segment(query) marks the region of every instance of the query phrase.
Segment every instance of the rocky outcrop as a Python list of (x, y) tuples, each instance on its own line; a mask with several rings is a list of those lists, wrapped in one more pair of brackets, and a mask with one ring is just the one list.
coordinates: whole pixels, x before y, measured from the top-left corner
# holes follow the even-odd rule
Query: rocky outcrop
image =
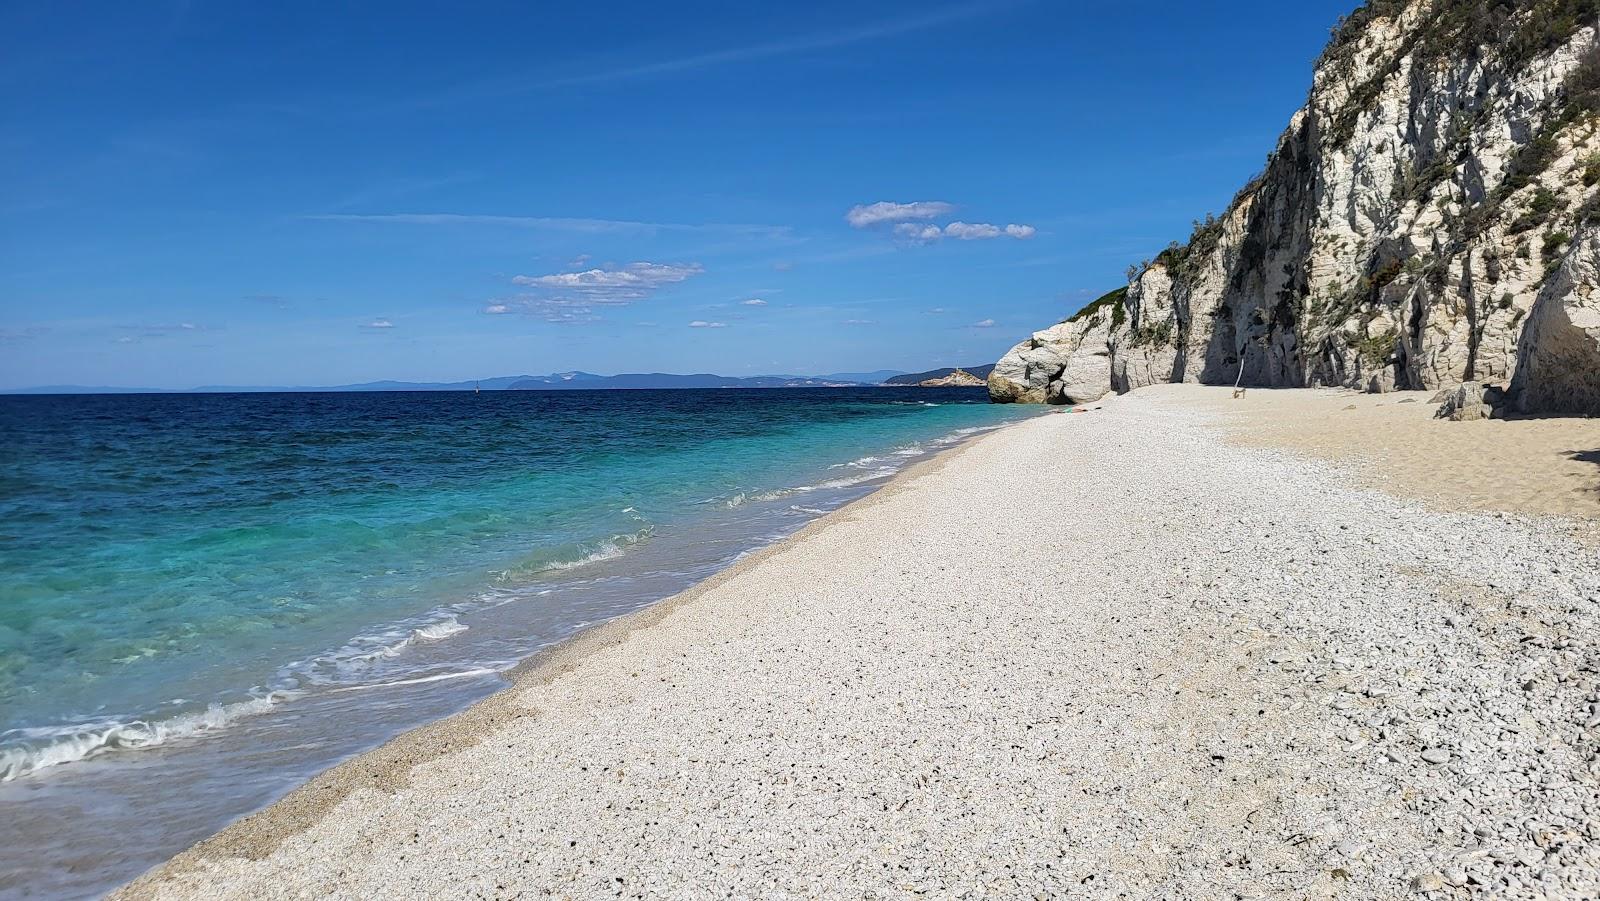
[(1453, 421), (1473, 421), (1502, 417), (1505, 412), (1506, 394), (1501, 388), (1468, 381), (1452, 390), (1441, 392), (1444, 401), (1435, 413), (1435, 418)]
[(1197, 222), (1190, 238), (1141, 265), (1119, 297), (1034, 336), (1009, 353), (990, 382), (995, 400), (1062, 402), (1101, 387), (1121, 392), (1172, 381), (1292, 387), (1334, 385), (1373, 391), (1451, 387), (1469, 381), (1508, 383), (1530, 362), (1530, 372), (1516, 380), (1522, 409), (1600, 413), (1581, 333), (1561, 324), (1571, 307), (1585, 323), (1594, 276), (1572, 238), (1600, 219), (1600, 0), (1373, 0), (1346, 20), (1318, 63), (1307, 104), (1294, 116), (1262, 173), (1243, 188), (1222, 215)]
[(929, 388), (970, 387), (982, 387), (986, 384), (985, 380), (960, 368), (950, 374), (942, 377), (924, 380), (918, 383), (918, 387)]
[(1535, 303), (1522, 332), (1519, 365), (1511, 388), (1520, 412), (1600, 414), (1600, 228), (1590, 226), (1582, 231), (1556, 274), (1546, 284)]
[(1112, 369), (1109, 341), (1116, 324), (1112, 318), (1120, 313), (1119, 305), (1124, 291), (1120, 290), (1098, 300), (1069, 320), (1035, 334), (1014, 348), (997, 363), (988, 380), (991, 399), (1003, 403), (1036, 403), (1067, 404), (1092, 402), (1110, 393)]

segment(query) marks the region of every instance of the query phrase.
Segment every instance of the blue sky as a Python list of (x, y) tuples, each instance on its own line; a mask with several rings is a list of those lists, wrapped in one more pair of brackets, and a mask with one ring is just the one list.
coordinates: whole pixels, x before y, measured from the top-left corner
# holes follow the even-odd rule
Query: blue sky
[(332, 384), (377, 379), (448, 380), (564, 370), (795, 373), (979, 364), (1122, 282), (1125, 267), (1188, 233), (1190, 220), (1220, 209), (1262, 162), (1309, 86), (1311, 62), (1351, 0), (1180, 2), (808, 3), (245, 3), (3, 4), (0, 24), (0, 385)]

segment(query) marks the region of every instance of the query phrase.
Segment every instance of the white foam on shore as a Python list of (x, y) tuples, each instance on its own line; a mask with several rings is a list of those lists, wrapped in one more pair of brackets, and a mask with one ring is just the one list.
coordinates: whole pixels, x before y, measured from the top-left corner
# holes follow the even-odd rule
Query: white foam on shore
[[(649, 540), (654, 535), (655, 527), (653, 523), (635, 532), (614, 535), (607, 539), (578, 547), (582, 553), (573, 559), (549, 561), (531, 569), (512, 568), (499, 572), (496, 576), (496, 581), (503, 583), (515, 581), (520, 577), (536, 576), (542, 573), (565, 572), (599, 562), (616, 559), (624, 555), (629, 548)], [(631, 514), (636, 519), (643, 521), (644, 517), (637, 515), (636, 511)]]
[(481, 667), (468, 670), (433, 674), (425, 676), (361, 685), (350, 686), (333, 690), (339, 693), (344, 693), (431, 683), (467, 678), (472, 678), (500, 674), (503, 670)]
[[(202, 709), (159, 718), (104, 719), (69, 725), (15, 729), (0, 736), (0, 783), (47, 768), (80, 761), (113, 751), (151, 749), (176, 740), (222, 730), (242, 719), (266, 713), (280, 704), (303, 697), (315, 689), (359, 678), (376, 664), (402, 656), (407, 649), (419, 644), (445, 640), (468, 630), (454, 615), (435, 614), (356, 637), (339, 649), (281, 667), (273, 681), (276, 687), (253, 689), (249, 698), (232, 702), (214, 702)], [(438, 677), (423, 677), (419, 682), (436, 681)], [(390, 684), (408, 684), (404, 680)]]
[(171, 741), (223, 729), (240, 719), (261, 714), (302, 693), (274, 691), (250, 699), (227, 704), (213, 703), (204, 709), (161, 719), (104, 722), (67, 726), (15, 730), (0, 739), (21, 739), (0, 751), (0, 782), (7, 781), (50, 767), (79, 761), (113, 750), (136, 750), (153, 748)]
[(998, 426), (960, 428), (937, 438), (895, 449), (889, 456), (868, 455), (848, 462), (829, 465), (828, 470), (852, 469), (863, 470), (871, 469), (856, 475), (846, 476), (817, 483), (756, 492), (741, 491), (723, 500), (723, 505), (731, 510), (752, 502), (771, 501), (823, 490), (839, 490), (886, 479), (896, 475), (910, 459), (927, 455), (931, 449), (938, 450), (957, 444), (975, 435), (995, 430)]
[[(495, 675), (501, 670), (486, 668), (412, 676), (383, 664), (403, 660), (407, 651), (419, 645), (447, 640), (470, 629), (457, 618), (459, 614), (517, 601), (521, 596), (491, 599), (487, 595), (476, 602), (454, 604), (359, 635), (333, 650), (281, 666), (267, 686), (255, 688), (242, 700), (212, 703), (202, 709), (161, 717), (94, 720), (70, 725), (15, 729), (0, 734), (0, 782), (13, 780), (40, 770), (121, 750), (143, 750), (225, 729), (240, 720), (268, 712), (279, 705), (316, 692), (351, 692)], [(846, 489), (891, 478), (911, 459), (993, 428), (963, 428), (933, 440), (896, 449), (887, 456), (868, 455), (827, 468), (850, 473), (821, 482), (710, 499), (732, 509), (748, 503), (783, 499), (820, 491)], [(630, 548), (653, 537), (654, 525), (578, 548), (585, 552), (574, 559), (546, 562), (529, 574), (569, 571), (623, 556)], [(819, 517), (828, 510), (791, 503), (790, 512)], [(639, 520), (648, 521), (631, 506), (622, 511)], [(502, 582), (512, 579), (512, 571), (498, 574)], [(549, 595), (554, 589), (545, 588), (532, 596)]]

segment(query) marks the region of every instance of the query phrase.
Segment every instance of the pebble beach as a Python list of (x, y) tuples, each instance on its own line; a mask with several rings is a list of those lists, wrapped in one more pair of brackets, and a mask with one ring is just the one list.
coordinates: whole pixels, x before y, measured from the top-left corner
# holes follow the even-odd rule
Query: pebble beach
[[(1284, 439), (1247, 441), (1260, 409), (1226, 407), (1215, 390), (1174, 385), (1012, 425), (903, 472), (891, 484), (671, 600), (599, 627), (521, 666), (508, 690), (344, 764), (115, 893), (118, 898), (619, 897), (1593, 898), (1600, 895), (1600, 498), (1577, 473), (1557, 516), (1482, 499), (1457, 506), (1374, 485), (1371, 461), (1343, 461)], [(1600, 450), (1600, 427), (1571, 438)], [(1301, 392), (1249, 392), (1248, 404)]]

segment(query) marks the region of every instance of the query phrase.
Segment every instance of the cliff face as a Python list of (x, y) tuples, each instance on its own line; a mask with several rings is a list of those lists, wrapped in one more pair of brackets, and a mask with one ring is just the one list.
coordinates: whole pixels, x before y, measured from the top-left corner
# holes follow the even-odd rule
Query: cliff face
[[(1075, 402), (1166, 381), (1277, 386), (1340, 385), (1375, 391), (1436, 388), (1466, 381), (1511, 382), (1530, 360), (1537, 361), (1514, 385), (1524, 408), (1600, 413), (1600, 378), (1572, 367), (1600, 358), (1600, 334), (1589, 321), (1600, 213), (1600, 0), (1372, 0), (1345, 22), (1317, 65), (1308, 104), (1295, 114), (1262, 174), (1245, 186), (1222, 215), (1197, 224), (1188, 244), (1175, 244), (1141, 267), (1127, 288), (1020, 344), (997, 365), (990, 389), (996, 401)], [(1589, 311), (1575, 318), (1555, 312), (1575, 304)]]

